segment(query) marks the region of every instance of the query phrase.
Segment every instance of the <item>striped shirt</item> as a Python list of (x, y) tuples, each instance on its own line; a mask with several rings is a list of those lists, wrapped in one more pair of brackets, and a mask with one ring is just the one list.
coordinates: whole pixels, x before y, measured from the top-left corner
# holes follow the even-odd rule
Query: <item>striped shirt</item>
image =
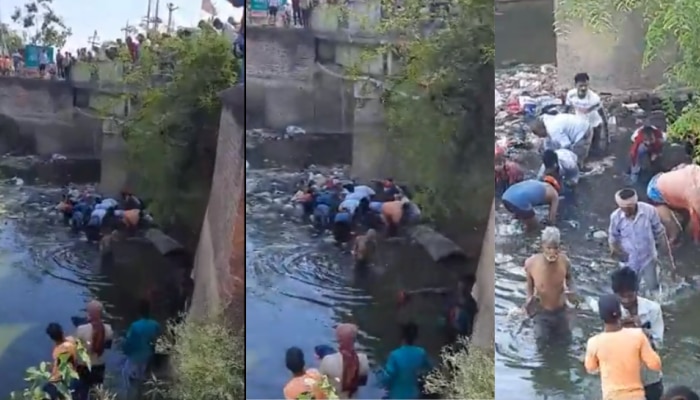
[(637, 205), (637, 214), (632, 218), (628, 218), (621, 209), (617, 209), (610, 215), (609, 236), (609, 242), (620, 246), (629, 257), (626, 264), (637, 272), (640, 271), (657, 257), (656, 242), (656, 238), (665, 233), (665, 230), (655, 209), (652, 205), (640, 201)]

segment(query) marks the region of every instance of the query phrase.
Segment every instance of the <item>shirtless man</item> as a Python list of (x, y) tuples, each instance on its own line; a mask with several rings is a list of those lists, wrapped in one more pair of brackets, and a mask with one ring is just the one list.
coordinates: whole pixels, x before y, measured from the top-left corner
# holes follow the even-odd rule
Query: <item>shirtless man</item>
[(543, 343), (547, 343), (554, 339), (566, 339), (569, 335), (569, 330), (566, 312), (566, 305), (567, 299), (577, 306), (578, 301), (573, 291), (573, 286), (570, 262), (567, 256), (560, 252), (560, 231), (555, 227), (546, 227), (542, 234), (542, 253), (534, 255), (527, 259), (525, 263), (525, 268), (527, 280), (527, 297), (524, 307), (526, 314), (535, 319), (538, 339)]
[(352, 253), (355, 260), (355, 268), (366, 268), (373, 258), (377, 243), (377, 234), (374, 229), (370, 229), (363, 235), (358, 235), (355, 239)]

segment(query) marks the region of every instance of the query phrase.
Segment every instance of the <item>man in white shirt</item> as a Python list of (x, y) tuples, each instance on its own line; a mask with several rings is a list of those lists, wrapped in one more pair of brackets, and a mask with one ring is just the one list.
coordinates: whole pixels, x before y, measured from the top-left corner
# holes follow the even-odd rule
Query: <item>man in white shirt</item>
[[(654, 349), (658, 351), (663, 344), (665, 326), (660, 304), (638, 295), (637, 273), (628, 266), (617, 270), (611, 275), (611, 284), (613, 292), (617, 295), (622, 306), (622, 322), (624, 327), (631, 328), (641, 328), (649, 339)], [(646, 399), (660, 400), (663, 394), (662, 373), (649, 370), (645, 368), (642, 373)], [(599, 307), (595, 301), (590, 304), (595, 313)]]
[(579, 167), (583, 164), (587, 158), (590, 150), (592, 136), (592, 132), (588, 119), (572, 114), (561, 113), (553, 115), (546, 114), (537, 119), (531, 124), (531, 128), (534, 134), (540, 138), (544, 139), (543, 144), (544, 150), (556, 150), (561, 148), (573, 151), (578, 157)]
[(572, 110), (578, 115), (588, 119), (592, 130), (592, 142), (596, 142), (596, 140), (602, 140), (601, 133), (603, 126), (602, 107), (602, 103), (599, 95), (591, 90), (589, 86), (590, 77), (587, 73), (583, 72), (575, 75), (574, 79), (575, 87), (568, 92), (566, 96), (565, 103), (569, 112)]
[(556, 150), (545, 150), (542, 156), (543, 163), (538, 172), (537, 178), (541, 180), (546, 175), (552, 175), (560, 178), (563, 183), (569, 187), (577, 186), (579, 180), (580, 174), (578, 163), (578, 158), (575, 153), (567, 149), (558, 149)]

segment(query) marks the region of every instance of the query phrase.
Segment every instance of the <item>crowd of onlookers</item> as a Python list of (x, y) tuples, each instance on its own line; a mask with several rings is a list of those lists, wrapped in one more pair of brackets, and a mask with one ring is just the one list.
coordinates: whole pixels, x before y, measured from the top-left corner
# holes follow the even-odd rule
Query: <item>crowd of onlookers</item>
[[(32, 77), (44, 79), (69, 79), (73, 66), (81, 62), (90, 63), (103, 60), (116, 60), (123, 53), (123, 49), (127, 51), (131, 62), (138, 62), (141, 50), (145, 46), (150, 46), (153, 38), (151, 34), (147, 35), (140, 33), (134, 37), (128, 36), (124, 39), (119, 38), (111, 46), (94, 46), (90, 49), (86, 48), (80, 48), (74, 53), (67, 51), (56, 51), (55, 58), (51, 56), (47, 48), (41, 49), (38, 58), (38, 66), (34, 68), (27, 67), (25, 63), (25, 49), (18, 49), (5, 53), (0, 53), (0, 76), (11, 76)], [(232, 17), (225, 21), (215, 18), (211, 23), (204, 21), (199, 22), (198, 28), (212, 27), (227, 37), (231, 42), (231, 48), (237, 58), (243, 58), (245, 53), (244, 24), (235, 22)], [(192, 29), (179, 29), (176, 34), (181, 37), (192, 33)], [(153, 32), (161, 37), (169, 37), (168, 33), (162, 34)], [(243, 72), (241, 68), (241, 77)]]
[(281, 25), (287, 27), (293, 26), (306, 28), (310, 26), (310, 19), (312, 10), (315, 4), (315, 0), (267, 0), (267, 24), (273, 26)]

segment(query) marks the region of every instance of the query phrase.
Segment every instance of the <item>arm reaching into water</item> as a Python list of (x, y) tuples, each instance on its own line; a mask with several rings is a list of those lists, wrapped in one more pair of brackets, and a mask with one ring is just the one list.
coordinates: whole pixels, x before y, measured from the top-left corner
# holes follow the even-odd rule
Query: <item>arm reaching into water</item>
[(557, 215), (559, 203), (559, 195), (557, 191), (553, 188), (550, 189), (555, 193), (551, 195), (551, 197), (548, 220), (550, 224), (554, 225), (556, 222)]

